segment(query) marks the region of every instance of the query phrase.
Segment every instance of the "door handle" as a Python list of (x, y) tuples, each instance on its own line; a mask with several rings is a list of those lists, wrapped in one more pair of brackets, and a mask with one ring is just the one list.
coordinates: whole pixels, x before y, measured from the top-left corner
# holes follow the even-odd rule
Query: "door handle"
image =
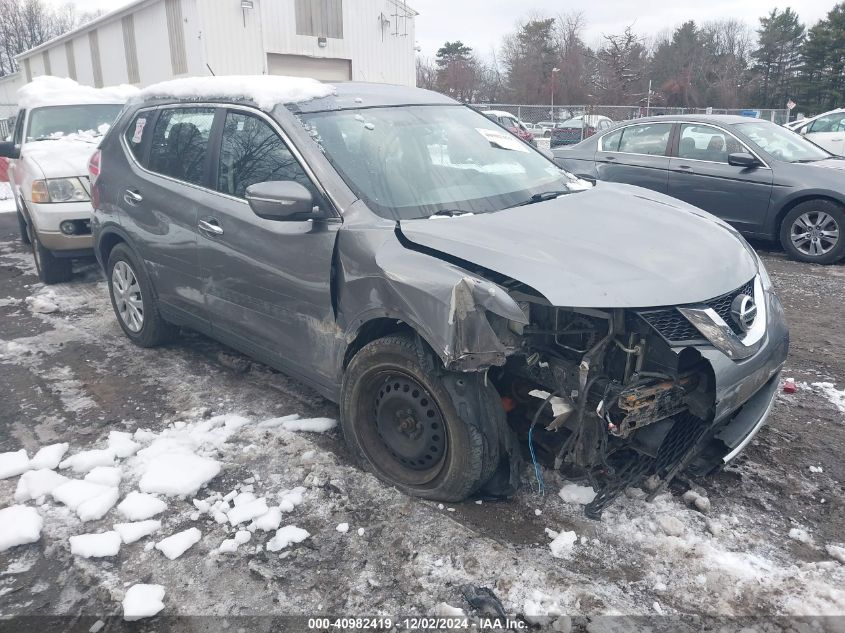
[(126, 203), (132, 206), (136, 206), (143, 201), (143, 197), (138, 191), (134, 190), (126, 189), (123, 198)]
[(199, 221), (198, 226), (199, 230), (206, 234), (213, 236), (220, 236), (224, 234), (223, 228), (219, 225), (215, 219), (211, 218), (207, 219), (203, 219)]
[(603, 158), (607, 161), (611, 162), (616, 160), (616, 157), (612, 156), (606, 156)]
[(693, 169), (691, 166), (687, 165), (679, 165), (679, 169), (682, 170), (687, 173), (693, 173)]

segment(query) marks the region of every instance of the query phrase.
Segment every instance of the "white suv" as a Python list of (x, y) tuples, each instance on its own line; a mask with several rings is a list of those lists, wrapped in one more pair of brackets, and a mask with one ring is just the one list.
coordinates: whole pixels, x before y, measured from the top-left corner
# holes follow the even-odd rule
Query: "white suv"
[(10, 158), (9, 179), (17, 210), (22, 240), (32, 246), (36, 265), (41, 281), (48, 284), (66, 281), (71, 276), (71, 258), (93, 255), (90, 222), (92, 210), (88, 177), (88, 163), (102, 136), (117, 117), (133, 88), (127, 87), (98, 90), (79, 85), (70, 80), (51, 77), (40, 77), (19, 91), (19, 109), (11, 142), (0, 143), (0, 156)]

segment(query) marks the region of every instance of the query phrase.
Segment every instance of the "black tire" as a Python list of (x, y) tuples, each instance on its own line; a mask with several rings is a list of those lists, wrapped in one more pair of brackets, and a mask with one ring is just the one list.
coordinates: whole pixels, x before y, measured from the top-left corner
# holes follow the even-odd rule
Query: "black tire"
[[(141, 347), (154, 347), (170, 340), (176, 331), (176, 327), (165, 321), (160, 313), (150, 279), (139, 259), (126, 244), (121, 243), (115, 246), (110, 253), (106, 269), (110, 299), (119, 324), (128, 338), (135, 344)], [(121, 272), (128, 268), (134, 281), (127, 284), (126, 293), (121, 292), (115, 285), (115, 271), (117, 267)], [(141, 316), (140, 321), (134, 319), (129, 314), (137, 315), (139, 311)], [(140, 306), (140, 310), (132, 309), (134, 305)], [(134, 290), (136, 284), (138, 291)], [(118, 274), (120, 278), (125, 278)]]
[[(782, 222), (780, 232), (780, 241), (787, 254), (799, 261), (821, 264), (833, 263), (845, 257), (845, 213), (842, 206), (830, 200), (816, 199), (800, 203), (787, 213)], [(833, 227), (838, 232), (835, 241), (829, 237)]]
[(72, 262), (70, 258), (59, 258), (53, 255), (52, 251), (43, 246), (39, 240), (36, 232), (33, 228), (31, 224), (27, 224), (27, 233), (31, 242), (36, 269), (40, 280), (44, 284), (49, 285), (66, 282), (70, 280), (72, 276)]
[[(465, 420), (459, 414), (445, 381), (450, 376), (461, 381), (466, 375), (456, 375), (439, 368), (430, 350), (424, 349), (410, 335), (386, 336), (366, 345), (351, 360), (344, 375), (340, 403), (341, 424), (345, 438), (353, 454), (363, 467), (407, 494), (427, 499), (452, 502), (464, 500), (482, 484), (484, 475), (494, 467), (485, 467), (486, 456), (485, 439), (477, 420)], [(472, 411), (461, 411), (466, 417), (474, 416)]]
[(17, 219), (19, 227), (20, 237), (23, 244), (27, 245), (31, 245), (31, 241), (26, 220), (23, 214), (16, 204), (16, 209)]

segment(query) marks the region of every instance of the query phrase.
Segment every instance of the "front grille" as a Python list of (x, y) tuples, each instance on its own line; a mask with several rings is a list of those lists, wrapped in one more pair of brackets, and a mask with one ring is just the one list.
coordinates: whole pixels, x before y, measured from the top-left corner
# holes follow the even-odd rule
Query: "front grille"
[[(675, 307), (654, 310), (640, 311), (640, 316), (664, 338), (671, 344), (689, 344), (706, 342), (706, 339)], [(730, 316), (731, 306), (736, 296), (740, 294), (747, 294), (754, 297), (754, 280), (752, 279), (741, 287), (733, 291), (702, 303), (708, 307), (712, 308), (728, 325), (736, 335), (741, 335), (742, 331)]]

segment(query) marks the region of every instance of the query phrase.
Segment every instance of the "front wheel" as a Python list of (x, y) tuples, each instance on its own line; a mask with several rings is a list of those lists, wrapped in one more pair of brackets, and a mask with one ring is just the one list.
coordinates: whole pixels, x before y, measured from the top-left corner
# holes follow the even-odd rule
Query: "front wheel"
[(784, 218), (781, 226), (780, 239), (785, 250), (794, 259), (805, 262), (824, 264), (833, 263), (845, 257), (845, 241), (842, 232), (845, 227), (845, 213), (840, 205), (830, 200), (819, 199), (806, 201), (795, 206)]
[(39, 241), (37, 234), (31, 224), (27, 224), (26, 227), (27, 234), (32, 245), (33, 255), (38, 275), (41, 282), (48, 285), (66, 282), (70, 280), (72, 276), (72, 262), (70, 258), (61, 258), (57, 257)]
[[(455, 407), (446, 382), (449, 377), (464, 380), (434, 366), (423, 368), (421, 364), (430, 352), (421, 352), (413, 338), (405, 335), (393, 335), (368, 343), (353, 358), (344, 374), (340, 404), (341, 424), (347, 443), (360, 463), (384, 481), (411, 495), (441, 501), (459, 501), (465, 499), (481, 485), (489, 470), (485, 466), (486, 440), (474, 420), (465, 420)], [(468, 418), (479, 415), (478, 411), (461, 411)]]

